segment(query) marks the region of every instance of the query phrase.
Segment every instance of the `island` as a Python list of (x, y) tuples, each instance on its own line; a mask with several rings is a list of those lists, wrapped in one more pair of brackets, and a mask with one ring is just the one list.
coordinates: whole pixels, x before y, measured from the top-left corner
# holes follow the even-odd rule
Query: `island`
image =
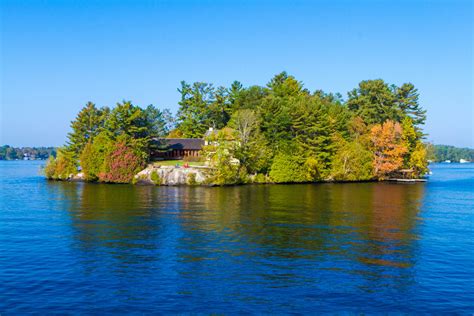
[(57, 150), (57, 157), (50, 157), (43, 170), (47, 179), (68, 181), (73, 180), (110, 183), (126, 183), (164, 185), (231, 185), (253, 183), (305, 183), (335, 181), (380, 181), (398, 179), (419, 179), (428, 172), (427, 146), (424, 142), (423, 126), (426, 119), (426, 111), (419, 105), (419, 93), (413, 84), (391, 85), (380, 79), (363, 81), (343, 98), (341, 94), (327, 93), (321, 90), (310, 91), (294, 77), (283, 72), (276, 75), (264, 86), (244, 86), (236, 80), (228, 87), (219, 87), (203, 82), (188, 83), (183, 80), (178, 90), (181, 95), (178, 112), (174, 116), (169, 109), (160, 109), (152, 105), (142, 108), (126, 100), (113, 107), (98, 107), (89, 101), (72, 122), (67, 144)]

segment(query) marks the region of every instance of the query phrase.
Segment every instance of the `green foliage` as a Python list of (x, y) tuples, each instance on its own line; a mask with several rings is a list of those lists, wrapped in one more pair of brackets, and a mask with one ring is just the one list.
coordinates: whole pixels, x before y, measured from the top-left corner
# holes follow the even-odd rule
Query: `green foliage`
[(265, 174), (259, 173), (260, 174), (256, 174), (253, 178), (253, 183), (259, 183), (261, 184), (270, 182), (270, 180)]
[(150, 175), (150, 178), (152, 182), (156, 185), (160, 185), (162, 184), (162, 180), (157, 171), (155, 170), (153, 170)]
[(49, 157), (49, 158), (44, 168), (43, 169), (44, 174), (47, 179), (54, 179), (54, 177), (56, 170), (56, 159), (53, 157)]
[(56, 148), (52, 147), (22, 147), (18, 148), (12, 147), (8, 145), (3, 145), (5, 146), (0, 146), (0, 160), (13, 160), (20, 159), (37, 160), (37, 159), (41, 160), (45, 160), (51, 157), (55, 158), (56, 154)]
[(425, 175), (428, 171), (427, 154), (425, 145), (420, 142), (419, 141), (413, 151), (410, 153), (409, 167), (414, 170), (414, 172), (413, 176), (415, 177), (419, 177)]
[[(395, 89), (395, 93), (396, 103), (403, 113), (410, 118), (415, 126), (419, 126), (424, 124), (426, 120), (426, 110), (423, 110), (419, 104), (419, 95), (418, 91), (413, 84), (409, 83), (404, 83), (402, 86)], [(416, 131), (420, 132), (418, 127)]]
[(235, 157), (235, 151), (234, 143), (225, 140), (224, 135), (220, 134), (220, 136), (217, 140), (218, 145), (212, 145), (204, 148), (204, 154), (209, 160), (210, 165), (212, 169), (208, 182), (212, 184), (219, 185), (240, 184), (248, 182), (248, 175), (246, 170)]
[(156, 127), (150, 122), (152, 114), (151, 114), (134, 105), (129, 101), (125, 101), (121, 103), (118, 103), (114, 109), (110, 113), (109, 117), (105, 123), (105, 128), (108, 136), (111, 140), (115, 141), (124, 136), (127, 140), (127, 145), (133, 148), (136, 152), (143, 160), (147, 160), (150, 152), (150, 148), (154, 130)]
[(107, 118), (109, 112), (109, 108), (98, 109), (93, 102), (88, 102), (84, 108), (83, 107), (74, 120), (71, 123), (72, 132), (68, 134), (67, 150), (72, 153), (73, 157), (77, 159), (82, 152), (87, 143), (92, 142), (95, 136), (103, 129), (104, 123)]
[(460, 159), (464, 159), (470, 161), (474, 161), (474, 149), (468, 148), (458, 148), (453, 146), (443, 145), (434, 145), (433, 152), (434, 150), (434, 161), (442, 162), (448, 160), (455, 162), (459, 162)]
[(274, 158), (269, 175), (272, 181), (276, 183), (308, 182), (307, 169), (304, 160), (300, 157), (296, 155), (284, 153), (280, 153)]
[(177, 116), (178, 123), (177, 127), (185, 138), (201, 138), (209, 127), (222, 128), (227, 124), (231, 114), (231, 105), (226, 88), (220, 87), (216, 90), (211, 84), (200, 82), (196, 82), (191, 85), (183, 81), (181, 81), (181, 88), (177, 90), (181, 93), (181, 100), (179, 103), (180, 107)]
[[(410, 82), (398, 86), (386, 84), (382, 79), (361, 81), (357, 88), (349, 92), (347, 102), (340, 95), (317, 90), (312, 93), (303, 87), (303, 83), (284, 71), (273, 77), (266, 86), (256, 86), (245, 87), (236, 80), (229, 87), (215, 87), (210, 83), (198, 82), (189, 84), (182, 80), (179, 90), (181, 97), (176, 118), (167, 110), (160, 110), (151, 105), (143, 109), (126, 100), (112, 108), (98, 108), (90, 101), (79, 113), (71, 125), (72, 131), (68, 136), (68, 143), (60, 158), (49, 162), (46, 170), (49, 177), (62, 177), (79, 162), (88, 181), (130, 182), (134, 173), (149, 160), (151, 155), (163, 149), (163, 143), (155, 139), (165, 137), (203, 138), (209, 127), (213, 127), (220, 132), (205, 138), (213, 144), (205, 148), (203, 159), (213, 167), (210, 181), (219, 185), (243, 183), (247, 182), (250, 174), (254, 175), (252, 181), (269, 181), (269, 177), (276, 182), (306, 182), (326, 180), (361, 180), (386, 178), (403, 169), (413, 170), (413, 175), (418, 176), (426, 172), (426, 158), (433, 147), (425, 147), (422, 143), (423, 134), (421, 128), (426, 118), (426, 111), (421, 108), (417, 89)], [(474, 160), (471, 153), (463, 151), (463, 157), (458, 157), (452, 149), (436, 149), (436, 154), (446, 159), (457, 160), (461, 159)], [(21, 157), (21, 153), (5, 147), (0, 152), (0, 157)], [(194, 157), (188, 157), (185, 161), (194, 161)]]
[(373, 178), (373, 153), (365, 147), (359, 140), (347, 141), (342, 138), (338, 138), (337, 151), (333, 161), (331, 173), (331, 178), (338, 181), (354, 181), (369, 180)]
[(93, 143), (88, 143), (85, 147), (80, 157), (80, 164), (86, 180), (89, 181), (94, 181), (98, 180), (100, 172), (105, 172), (105, 162), (106, 158), (111, 152), (113, 148), (113, 141), (108, 137), (106, 132), (102, 132), (95, 138)]
[(318, 99), (300, 98), (292, 113), (293, 119), (293, 128), (295, 135), (295, 142), (299, 150), (299, 154), (305, 157), (312, 157), (318, 161), (319, 171), (322, 174), (329, 170), (334, 150), (331, 137), (334, 131), (330, 123), (328, 108)]
[(292, 118), (290, 105), (293, 101), (288, 98), (274, 97), (270, 97), (263, 99), (258, 109), (261, 122), (260, 129), (266, 139), (268, 144), (274, 152), (284, 149), (290, 145), (293, 139), (292, 128)]
[(303, 90), (303, 84), (299, 81), (297, 81), (294, 77), (289, 75), (285, 72), (281, 72), (273, 77), (267, 85), (269, 89), (271, 94), (277, 97), (300, 96), (298, 95), (308, 94), (309, 91)]
[(77, 174), (77, 166), (76, 161), (73, 156), (72, 153), (64, 148), (60, 148), (56, 158), (50, 158), (47, 163), (44, 169), (44, 174), (48, 179), (63, 180), (68, 180), (73, 176)]
[(367, 80), (360, 83), (358, 88), (353, 90), (348, 93), (348, 99), (347, 104), (348, 108), (363, 119), (368, 124), (377, 124), (382, 123), (388, 120), (398, 121), (401, 115), (401, 111), (396, 105), (396, 99), (394, 94), (390, 87), (381, 78), (376, 80)]
[(196, 180), (196, 173), (191, 173), (187, 174), (187, 184), (190, 185), (196, 185), (198, 184)]

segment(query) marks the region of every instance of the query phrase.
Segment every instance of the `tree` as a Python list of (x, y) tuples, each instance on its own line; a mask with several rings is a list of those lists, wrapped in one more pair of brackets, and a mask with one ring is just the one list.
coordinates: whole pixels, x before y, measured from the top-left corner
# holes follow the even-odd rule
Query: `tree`
[(50, 157), (44, 169), (44, 174), (48, 179), (65, 180), (69, 179), (77, 173), (77, 160), (73, 157), (73, 153), (65, 148), (59, 148), (57, 154), (57, 158)]
[(299, 149), (298, 154), (304, 157), (314, 157), (318, 162), (320, 172), (324, 173), (329, 170), (334, 149), (331, 138), (331, 127), (327, 107), (324, 106), (319, 99), (305, 97), (301, 97), (295, 100), (295, 104), (292, 114), (292, 126), (295, 137), (294, 140)]
[(285, 153), (281, 152), (275, 156), (271, 169), (269, 174), (272, 181), (276, 183), (285, 183), (308, 182), (307, 171), (305, 167), (305, 159), (296, 155), (289, 153)]
[(240, 108), (236, 106), (236, 102), (241, 98), (241, 94), (244, 89), (242, 84), (238, 81), (233, 81), (235, 82), (232, 82), (231, 86), (228, 90), (228, 99), (230, 103), (232, 110), (232, 112)]
[[(233, 91), (229, 92), (229, 96), (231, 105), (232, 113), (240, 109), (257, 109), (260, 105), (262, 101), (268, 94), (268, 89), (258, 86), (251, 86), (247, 88), (241, 88), (237, 91)], [(233, 89), (238, 89), (234, 87)]]
[(274, 152), (276, 152), (291, 145), (292, 137), (292, 118), (289, 103), (291, 102), (288, 98), (274, 97), (269, 96), (263, 100), (258, 110), (261, 123), (260, 129)]
[(331, 173), (331, 177), (335, 180), (344, 181), (353, 181), (368, 180), (373, 177), (373, 159), (372, 154), (358, 139), (353, 141), (346, 141), (343, 137), (338, 137), (337, 142), (337, 150), (333, 160)]
[(224, 128), (227, 124), (229, 120), (232, 113), (231, 110), (231, 105), (229, 101), (229, 97), (227, 89), (223, 87), (218, 87), (214, 93), (214, 101), (209, 104), (208, 109), (208, 114), (207, 121), (209, 122), (209, 126), (219, 129)]
[(411, 167), (414, 171), (413, 177), (419, 177), (425, 175), (428, 171), (427, 152), (426, 148), (424, 144), (420, 142), (418, 142), (415, 147), (410, 156), (409, 165), (410, 169)]
[(399, 121), (401, 113), (396, 104), (396, 98), (389, 86), (381, 79), (373, 80), (362, 81), (357, 89), (354, 89), (348, 93), (347, 107), (357, 115), (361, 117), (366, 124), (379, 124), (384, 122), (387, 120)]
[(93, 102), (88, 102), (84, 108), (83, 107), (74, 120), (71, 123), (72, 132), (68, 134), (67, 150), (71, 152), (74, 158), (78, 158), (87, 143), (93, 140), (93, 139), (101, 130), (109, 112), (109, 108), (98, 109)]
[(374, 154), (374, 159), (373, 163), (375, 176), (379, 179), (384, 179), (392, 173), (398, 170), (403, 166), (404, 156), (407, 151), (406, 145), (402, 139), (403, 133), (402, 127), (398, 122), (394, 122), (389, 120), (382, 124), (378, 124), (372, 127), (371, 132), (372, 149)]
[(154, 138), (163, 137), (169, 133), (169, 132), (166, 120), (169, 112), (169, 110), (162, 111), (152, 105), (148, 105), (144, 111), (143, 109), (143, 113), (146, 124), (147, 130), (149, 137)]
[(93, 142), (89, 142), (85, 147), (80, 157), (80, 163), (84, 176), (87, 181), (98, 181), (100, 173), (105, 171), (105, 161), (107, 157), (111, 152), (113, 147), (113, 142), (110, 140), (105, 132), (101, 132), (100, 134), (96, 136)]
[(423, 110), (419, 104), (419, 95), (418, 91), (413, 84), (409, 83), (404, 83), (402, 86), (395, 89), (395, 95), (396, 103), (403, 113), (410, 118), (415, 126), (418, 133), (421, 131), (419, 126), (424, 124), (426, 120), (426, 110)]
[(252, 135), (258, 127), (258, 119), (256, 114), (254, 110), (246, 109), (236, 111), (233, 115), (228, 125), (233, 128), (237, 132), (237, 136), (240, 142), (241, 146), (245, 147), (249, 142)]
[(201, 138), (209, 127), (211, 123), (210, 119), (211, 117), (209, 109), (209, 105), (214, 102), (214, 89), (211, 84), (200, 82), (196, 82), (192, 85), (190, 85), (184, 81), (181, 81), (181, 88), (177, 90), (181, 93), (181, 100), (179, 103), (180, 107), (177, 114), (177, 120), (178, 122), (177, 127), (182, 133), (184, 137), (191, 138)]
[(147, 153), (147, 155), (152, 153), (154, 151), (162, 149), (162, 145), (157, 139), (163, 138), (170, 132), (167, 128), (167, 124), (165, 120), (165, 116), (167, 113), (158, 109), (152, 105), (149, 105), (143, 112), (146, 128), (146, 135), (142, 135), (148, 139)]
[(273, 77), (267, 85), (270, 90), (270, 93), (275, 96), (279, 97), (296, 96), (304, 94), (308, 94), (308, 90), (303, 90), (303, 84), (299, 81), (297, 81), (294, 77), (289, 75), (285, 72), (281, 72)]
[(166, 130), (168, 134), (173, 130), (174, 130), (176, 126), (176, 119), (172, 113), (169, 109), (164, 109), (162, 112), (162, 117), (165, 123), (165, 128), (164, 126), (165, 132)]
[(227, 141), (225, 133), (218, 133), (216, 141), (217, 145), (214, 144), (206, 146), (203, 153), (208, 159), (211, 169), (210, 177), (208, 181), (213, 184), (218, 185), (238, 184), (247, 182), (248, 178), (246, 170), (235, 157), (235, 143)]
[[(147, 160), (150, 153), (150, 149), (153, 133), (150, 126), (146, 112), (134, 105), (129, 101), (124, 101), (121, 103), (117, 103), (116, 107), (111, 112), (105, 124), (105, 128), (109, 139), (113, 141), (117, 140), (121, 136), (126, 136), (129, 142), (127, 145), (132, 146), (143, 159)], [(148, 115), (152, 115), (151, 111), (149, 111)]]

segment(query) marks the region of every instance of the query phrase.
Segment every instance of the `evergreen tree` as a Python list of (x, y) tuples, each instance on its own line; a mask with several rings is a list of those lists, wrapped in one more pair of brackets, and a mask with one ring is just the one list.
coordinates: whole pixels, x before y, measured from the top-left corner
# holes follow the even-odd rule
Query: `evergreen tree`
[(68, 135), (68, 141), (66, 150), (71, 152), (73, 157), (77, 159), (88, 142), (93, 141), (93, 138), (100, 132), (103, 127), (109, 111), (108, 108), (98, 109), (93, 102), (88, 102), (84, 108), (79, 112), (74, 121), (71, 122), (72, 131)]
[(387, 120), (399, 121), (400, 119), (401, 113), (396, 104), (396, 98), (390, 87), (381, 78), (376, 80), (372, 80), (362, 81), (357, 89), (354, 89), (348, 93), (347, 107), (357, 115), (361, 117), (367, 124), (376, 124), (385, 122)]
[(184, 137), (191, 138), (199, 138), (203, 136), (206, 131), (211, 125), (209, 105), (214, 102), (214, 87), (210, 84), (199, 82), (195, 82), (192, 86), (183, 81), (182, 80), (181, 88), (177, 90), (181, 93), (181, 100), (179, 103), (180, 107), (177, 116), (178, 123), (177, 128), (180, 130)]
[(419, 133), (419, 126), (424, 124), (426, 120), (426, 110), (422, 109), (419, 103), (419, 95), (418, 91), (413, 84), (409, 83), (405, 83), (400, 87), (395, 89), (395, 93), (396, 103), (403, 113), (409, 117), (410, 117), (416, 127)]
[(299, 150), (298, 154), (307, 157), (315, 157), (319, 165), (319, 172), (322, 174), (328, 170), (330, 166), (334, 148), (331, 139), (331, 128), (327, 108), (322, 104), (320, 99), (310, 99), (306, 97), (300, 97), (292, 113), (292, 125), (295, 136), (294, 138)]
[(150, 146), (153, 136), (150, 132), (150, 127), (147, 120), (146, 112), (140, 108), (134, 105), (129, 101), (124, 101), (121, 103), (117, 103), (116, 107), (111, 112), (105, 124), (107, 135), (110, 139), (115, 141), (121, 136), (126, 136), (127, 144), (134, 148), (142, 158), (147, 159), (150, 152)]

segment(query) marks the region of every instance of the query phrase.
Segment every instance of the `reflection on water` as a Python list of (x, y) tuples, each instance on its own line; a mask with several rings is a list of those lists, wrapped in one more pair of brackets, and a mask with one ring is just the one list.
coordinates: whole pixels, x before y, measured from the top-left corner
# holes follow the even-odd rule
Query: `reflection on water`
[(58, 186), (68, 202), (66, 208), (70, 215), (77, 245), (88, 259), (86, 265), (102, 264), (106, 255), (113, 263), (113, 269), (119, 278), (133, 279), (137, 269), (147, 269), (150, 273), (165, 261), (168, 270), (164, 271), (176, 286), (177, 292), (192, 295), (195, 289), (201, 287), (201, 278), (208, 278), (217, 282), (223, 279), (241, 279), (244, 271), (250, 272), (246, 281), (250, 285), (264, 284), (276, 288), (288, 288), (299, 286), (343, 291), (349, 287), (368, 292), (390, 288), (400, 290), (409, 287), (414, 277), (411, 267), (416, 259), (417, 215), (423, 195), (424, 186), (420, 184), (408, 185), (363, 183), (365, 184), (337, 184), (280, 186), (268, 185), (216, 188), (201, 188), (177, 187), (165, 188), (84, 184)]
[[(34, 178), (26, 181), (33, 189), (30, 203), (41, 210), (24, 228), (15, 221), (20, 213), (10, 214), (13, 219), (5, 232), (15, 241), (16, 252), (6, 247), (8, 260), (0, 260), (0, 266), (4, 266), (11, 295), (6, 297), (6, 309), (23, 313), (33, 306), (43, 311), (108, 312), (258, 312), (374, 312), (465, 311), (472, 291), (465, 291), (467, 270), (448, 276), (455, 263), (448, 257), (457, 247), (433, 242), (442, 229), (426, 235), (434, 226), (426, 217), (437, 212), (425, 210), (427, 189), (433, 201), (439, 189), (435, 181), (430, 186), (422, 183), (408, 185), (381, 183), (295, 185), (261, 185), (217, 188), (195, 187), (158, 187), (47, 182)], [(36, 237), (36, 243), (26, 243), (16, 236), (19, 231)], [(14, 209), (29, 208), (11, 195), (8, 203)], [(14, 279), (19, 265), (30, 268), (24, 271), (22, 283)], [(35, 296), (22, 296), (29, 288), (34, 283)], [(31, 255), (46, 263), (40, 267), (31, 262)], [(458, 258), (460, 266), (469, 262), (466, 255)], [(461, 237), (456, 237), (460, 247), (465, 247)], [(9, 265), (14, 257), (18, 265)]]

